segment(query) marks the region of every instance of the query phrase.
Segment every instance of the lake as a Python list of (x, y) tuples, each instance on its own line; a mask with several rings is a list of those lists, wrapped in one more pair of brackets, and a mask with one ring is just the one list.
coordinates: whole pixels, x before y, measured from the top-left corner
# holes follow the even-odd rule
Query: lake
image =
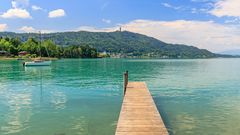
[(207, 135), (240, 135), (240, 59), (204, 59), (182, 60), (133, 59), (64, 59), (53, 62), (51, 67), (23, 67), (21, 61), (16, 61), (10, 60), (0, 61), (0, 135), (114, 135), (122, 100), (122, 75), (125, 70), (129, 71), (129, 81), (146, 81), (156, 104), (171, 135), (198, 135), (202, 134)]

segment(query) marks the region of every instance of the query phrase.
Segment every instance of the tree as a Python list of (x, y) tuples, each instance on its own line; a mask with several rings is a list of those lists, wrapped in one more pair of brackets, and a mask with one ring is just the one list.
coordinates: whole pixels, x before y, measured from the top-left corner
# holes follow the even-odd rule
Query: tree
[(31, 54), (35, 54), (39, 55), (40, 53), (39, 52), (40, 48), (37, 41), (35, 39), (31, 38), (28, 39), (28, 40), (19, 46), (18, 50), (21, 51), (26, 51)]
[(48, 56), (48, 54), (51, 58), (52, 57), (60, 56), (60, 48), (54, 44), (51, 40), (45, 40), (43, 43), (43, 45), (41, 49), (43, 55), (44, 53), (44, 56)]
[(17, 47), (22, 44), (21, 40), (18, 38), (12, 38), (11, 37), (10, 42), (15, 48), (19, 48)]

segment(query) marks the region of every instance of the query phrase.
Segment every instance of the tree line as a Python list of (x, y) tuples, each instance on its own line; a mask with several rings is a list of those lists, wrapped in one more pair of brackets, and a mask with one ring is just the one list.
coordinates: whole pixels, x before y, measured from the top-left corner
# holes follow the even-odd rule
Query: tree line
[(24, 42), (22, 42), (20, 38), (16, 37), (14, 38), (4, 37), (0, 37), (0, 51), (6, 51), (9, 55), (14, 56), (18, 56), (19, 52), (24, 51), (25, 51), (31, 55), (37, 57), (41, 55), (43, 57), (49, 57), (68, 58), (94, 58), (98, 57), (98, 54), (97, 49), (92, 47), (88, 45), (84, 45), (78, 46), (77, 45), (63, 46), (56, 45), (52, 40), (48, 39), (41, 42), (41, 46), (40, 43), (40, 41), (34, 38), (29, 38)]

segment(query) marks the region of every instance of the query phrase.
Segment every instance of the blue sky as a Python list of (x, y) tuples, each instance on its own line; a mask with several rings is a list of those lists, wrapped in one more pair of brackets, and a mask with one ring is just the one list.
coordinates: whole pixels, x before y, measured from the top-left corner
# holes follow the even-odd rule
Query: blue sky
[[(69, 30), (84, 25), (96, 27), (100, 28), (103, 27), (115, 26), (116, 24), (120, 24), (129, 22), (133, 20), (139, 19), (154, 20), (165, 20), (167, 21), (184, 19), (185, 20), (214, 20), (219, 22), (223, 22), (223, 20), (211, 15), (203, 13), (192, 13), (193, 8), (199, 9), (208, 8), (207, 2), (193, 2), (189, 0), (123, 0), (59, 0), (50, 0), (51, 2), (48, 0), (15, 0), (21, 3), (28, 3), (20, 7), (22, 7), (28, 11), (32, 17), (31, 19), (6, 19), (0, 18), (0, 23), (7, 23), (10, 31), (17, 31), (17, 29), (23, 25), (35, 27), (41, 29), (53, 29), (61, 31), (64, 30)], [(66, 15), (62, 17), (51, 19), (48, 16), (48, 12), (58, 9), (63, 9)], [(12, 7), (11, 0), (1, 0), (0, 4), (5, 5), (0, 7), (0, 14), (5, 12)], [(36, 11), (32, 9), (32, 6), (38, 6), (44, 10), (38, 10)], [(172, 8), (164, 6), (166, 4), (173, 6)], [(174, 9), (174, 7), (177, 8), (179, 7), (179, 9)]]
[(125, 30), (148, 35), (170, 43), (179, 43), (192, 45), (201, 48), (205, 48), (215, 52), (234, 49), (240, 49), (239, 25), (240, 19), (240, 7), (239, 0), (0, 0), (0, 31), (27, 32), (36, 32), (40, 30), (44, 32), (73, 31), (83, 30), (94, 31), (113, 31), (117, 29), (121, 26)]

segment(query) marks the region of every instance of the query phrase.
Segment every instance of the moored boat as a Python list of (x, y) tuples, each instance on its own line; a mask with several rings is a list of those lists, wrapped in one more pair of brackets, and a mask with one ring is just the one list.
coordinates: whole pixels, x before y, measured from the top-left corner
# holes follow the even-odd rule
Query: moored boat
[(51, 61), (37, 60), (33, 60), (35, 61), (25, 62), (22, 64), (25, 66), (50, 66), (52, 62)]
[(42, 43), (41, 39), (42, 41), (41, 32), (39, 32), (40, 36), (39, 49), (40, 55), (40, 59), (27, 62), (23, 62), (23, 66), (50, 66), (52, 62), (53, 61), (46, 61), (41, 59), (41, 41)]

